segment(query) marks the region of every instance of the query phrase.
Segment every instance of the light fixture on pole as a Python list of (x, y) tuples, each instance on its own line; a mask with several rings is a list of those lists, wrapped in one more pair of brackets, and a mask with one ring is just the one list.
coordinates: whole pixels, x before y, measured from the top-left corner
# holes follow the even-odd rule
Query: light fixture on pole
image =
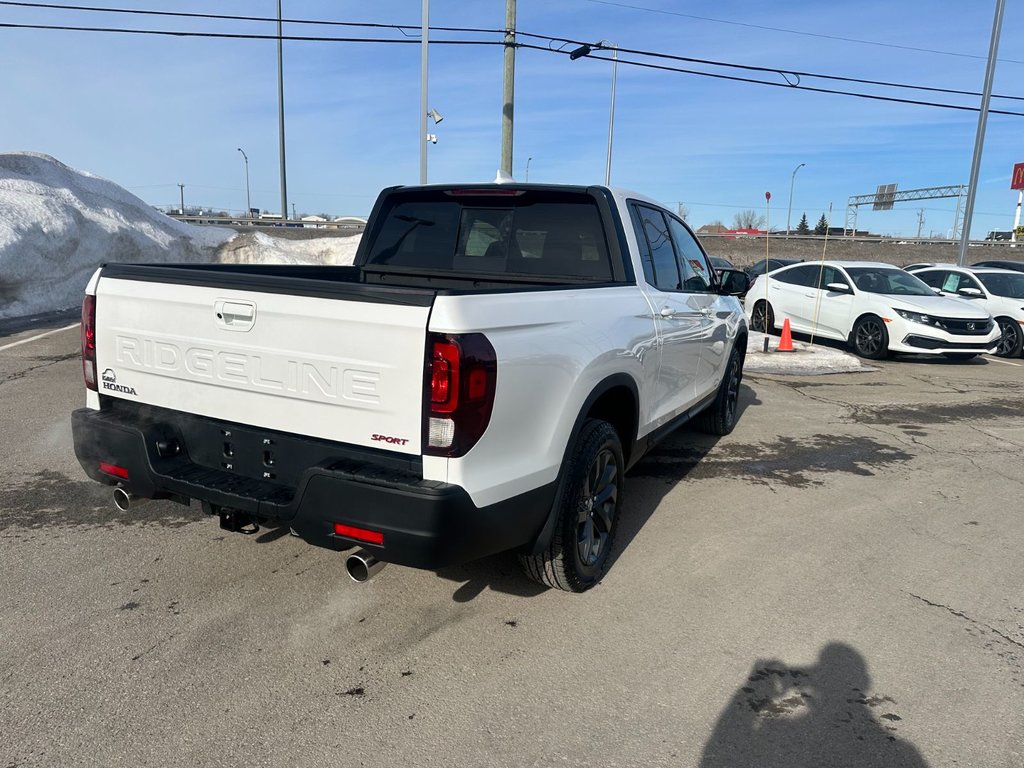
[(616, 95), (617, 63), (617, 45), (607, 40), (602, 40), (591, 45), (585, 44), (571, 51), (569, 55), (570, 60), (575, 60), (589, 55), (595, 50), (612, 50), (612, 70), (608, 136), (605, 176), (605, 186), (610, 185), (614, 123)]
[(247, 202), (246, 217), (251, 217), (251, 200), (250, 195), (249, 172), (248, 157), (241, 147), (237, 148), (237, 149), (243, 156), (245, 166), (246, 186), (246, 196)]
[(800, 163), (793, 171), (791, 175), (791, 185), (789, 197), (789, 203), (787, 217), (786, 239), (788, 239), (790, 233), (793, 189), (795, 181), (795, 176), (798, 170), (806, 165), (806, 163)]

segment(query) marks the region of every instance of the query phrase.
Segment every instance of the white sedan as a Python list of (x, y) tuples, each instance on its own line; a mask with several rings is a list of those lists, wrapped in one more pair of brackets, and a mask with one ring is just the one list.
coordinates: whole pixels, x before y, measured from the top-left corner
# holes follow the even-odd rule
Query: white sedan
[(1000, 328), (1002, 334), (995, 354), (1004, 357), (1017, 357), (1021, 355), (1024, 344), (1024, 273), (1005, 269), (978, 267), (960, 267), (952, 265), (934, 265), (906, 269), (942, 295), (955, 296), (969, 300), (992, 314)]
[(960, 299), (938, 296), (933, 289), (911, 274), (886, 263), (822, 261), (786, 267), (758, 277), (746, 294), (745, 305), (752, 330), (779, 329), (787, 317), (793, 331), (846, 342), (856, 354), (869, 359), (882, 359), (892, 352), (939, 355), (952, 359), (965, 360), (996, 350), (1001, 333), (992, 316), (983, 308)]

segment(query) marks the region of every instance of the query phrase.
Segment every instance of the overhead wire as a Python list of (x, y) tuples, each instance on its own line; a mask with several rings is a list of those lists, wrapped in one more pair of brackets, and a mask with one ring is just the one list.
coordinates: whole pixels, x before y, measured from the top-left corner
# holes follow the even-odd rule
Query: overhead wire
[[(986, 60), (988, 56), (891, 43), (836, 35), (783, 28), (738, 21), (721, 19), (676, 11), (635, 5), (611, 0), (582, 0), (586, 2), (633, 10), (680, 17), (696, 20), (759, 30), (832, 40), (850, 43), (957, 57)], [(1022, 60), (999, 58), (1000, 63), (1024, 64)]]
[[(417, 39), (296, 35), (142, 29), (91, 26), (0, 22), (0, 28), (166, 36), (171, 37), (252, 40), (285, 40), (295, 42), (324, 42), (390, 44), (419, 44)], [(745, 83), (886, 102), (973, 112), (979, 112), (978, 107), (805, 85), (798, 80), (781, 82), (619, 58), (617, 62), (623, 65)], [(694, 58), (637, 49), (616, 48), (617, 52), (665, 60), (688, 62), (747, 71), (831, 80), (904, 89), (949, 93), (953, 95), (981, 96), (973, 92), (870, 80)], [(85, 10), (104, 10), (114, 12), (228, 18), (234, 20), (277, 21), (269, 17), (231, 17), (215, 14), (186, 14), (179, 12), (101, 9), (93, 6), (71, 6), (63, 4), (19, 2), (12, 0), (0, 0), (0, 5)], [(588, 45), (581, 41), (560, 37), (522, 32), (516, 32), (517, 36), (549, 41), (547, 46), (516, 42), (514, 47), (565, 55), (570, 55), (563, 48), (567, 45)], [(453, 45), (505, 46), (504, 40), (459, 40), (434, 38), (430, 44)], [(376, 23), (348, 22), (333, 22), (346, 26), (385, 27), (399, 30), (416, 28), (411, 25), (380, 25)], [(448, 27), (449, 31), (490, 34), (503, 33), (503, 30)], [(988, 113), (1024, 117), (1024, 113), (1010, 110), (990, 109)], [(595, 55), (592, 50), (587, 58), (612, 62), (609, 56)], [(993, 96), (999, 98), (1024, 101), (1024, 96)], [(560, 49), (552, 48), (549, 43), (562, 43)], [(293, 23), (321, 23), (308, 20), (301, 20)], [(609, 50), (608, 45), (594, 50)]]

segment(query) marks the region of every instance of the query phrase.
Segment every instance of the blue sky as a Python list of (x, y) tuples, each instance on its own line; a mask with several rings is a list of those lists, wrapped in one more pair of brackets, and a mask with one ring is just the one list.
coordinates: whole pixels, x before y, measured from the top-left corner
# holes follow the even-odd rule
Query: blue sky
[[(185, 184), (186, 204), (242, 210), (246, 202), (242, 146), (249, 155), (253, 206), (279, 209), (276, 54), (274, 41), (195, 39), (0, 28), (1, 151), (33, 150), (116, 181), (156, 206), (177, 203), (179, 182)], [(977, 113), (880, 102), (622, 66), (618, 70), (612, 182), (688, 208), (694, 227), (717, 219), (729, 224), (739, 209), (764, 210), (764, 191), (772, 191), (771, 225), (785, 226), (791, 173), (800, 162), (793, 200), (793, 226), (804, 211), (812, 224), (832, 205), (832, 224), (843, 225), (847, 196), (872, 192), (883, 182), (904, 189), (968, 182)], [(518, 30), (727, 62), (976, 91), (981, 91), (995, 0), (862, 0), (856, 3), (632, 0), (518, 0)], [(289, 200), (302, 213), (365, 214), (383, 186), (419, 181), (420, 46), (416, 45), (285, 42), (285, 77)], [(523, 49), (517, 53), (514, 170), (520, 181), (530, 159), (530, 182), (601, 183), (604, 176), (611, 70), (608, 62)], [(491, 181), (499, 164), (502, 67), (501, 46), (434, 46), (430, 50), (429, 103), (445, 116), (429, 149), (430, 182)], [(1017, 194), (1008, 190), (1011, 166), (1024, 160), (1024, 117), (991, 115), (989, 122), (972, 235), (1011, 227)], [(0, 6), (0, 22), (272, 33), (276, 26), (252, 22), (163, 19)], [(420, 24), (420, 0), (342, 1), (284, 0), (285, 18)], [(919, 208), (925, 208), (924, 234), (945, 234), (952, 225), (955, 199), (903, 203), (888, 213), (861, 209), (858, 227), (891, 234), (917, 234)], [(1006, 11), (994, 92), (1024, 97), (1024, 3), (1009, 3)], [(503, 27), (504, 0), (432, 0), (431, 26)], [(275, 16), (275, 0), (124, 0), (96, 5), (261, 16)], [(286, 25), (286, 34), (367, 35), (401, 38), (397, 33)], [(894, 95), (977, 106), (980, 98), (899, 91)], [(808, 84), (879, 93), (881, 88), (804, 80)], [(1024, 101), (993, 100), (993, 106), (1024, 112)], [(457, 37), (435, 30), (432, 40)]]

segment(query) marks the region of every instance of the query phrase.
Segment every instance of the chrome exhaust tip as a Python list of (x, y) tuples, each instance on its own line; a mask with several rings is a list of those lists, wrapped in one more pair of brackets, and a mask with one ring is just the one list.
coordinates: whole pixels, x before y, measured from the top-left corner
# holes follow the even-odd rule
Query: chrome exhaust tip
[(360, 549), (347, 556), (345, 566), (348, 574), (352, 580), (358, 583), (364, 583), (376, 575), (384, 568), (386, 564), (364, 550)]
[(116, 487), (113, 492), (113, 500), (116, 508), (122, 512), (127, 512), (132, 507), (139, 505), (149, 500), (137, 496), (120, 487)]

